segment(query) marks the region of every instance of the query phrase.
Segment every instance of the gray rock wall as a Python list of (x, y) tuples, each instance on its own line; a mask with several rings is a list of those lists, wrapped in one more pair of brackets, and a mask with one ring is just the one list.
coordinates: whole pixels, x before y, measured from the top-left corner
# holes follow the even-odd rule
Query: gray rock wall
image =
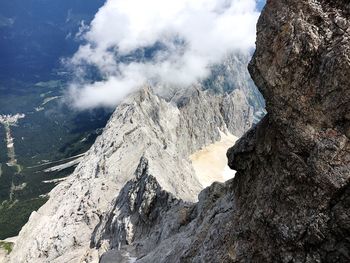
[(235, 261), (242, 262), (350, 262), (350, 212), (349, 208), (350, 150), (349, 136), (350, 110), (350, 62), (349, 58), (350, 44), (350, 7), (347, 1), (320, 1), (303, 0), (297, 1), (269, 0), (259, 20), (258, 26), (257, 49), (249, 67), (254, 80), (266, 99), (268, 114), (258, 126), (246, 134), (228, 153), (230, 167), (238, 171), (234, 183), (236, 206), (234, 231), (236, 252)]

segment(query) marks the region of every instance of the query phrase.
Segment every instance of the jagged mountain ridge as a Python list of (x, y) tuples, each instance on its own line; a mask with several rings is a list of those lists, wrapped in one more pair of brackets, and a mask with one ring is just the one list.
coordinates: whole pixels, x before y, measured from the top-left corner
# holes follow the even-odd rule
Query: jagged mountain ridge
[(50, 199), (38, 212), (34, 212), (20, 233), (13, 251), (10, 255), (9, 262), (70, 262), (76, 262), (82, 260), (89, 262), (98, 262), (99, 254), (106, 250), (90, 247), (92, 237), (97, 238), (98, 229), (96, 227), (101, 224), (103, 219), (115, 206), (116, 197), (128, 181), (132, 180), (139, 163), (143, 158), (147, 159), (148, 169), (161, 188), (176, 198), (191, 202), (197, 201), (197, 196), (203, 187), (194, 172), (189, 157), (195, 151), (220, 139), (220, 132), (236, 134), (240, 135), (252, 125), (254, 110), (248, 103), (243, 92), (239, 89), (225, 95), (215, 94), (210, 91), (203, 91), (198, 85), (184, 91), (179, 92), (169, 100), (165, 100), (154, 93), (151, 88), (146, 88), (132, 95), (119, 105), (103, 132), (72, 175), (66, 181), (59, 184), (50, 194)]
[[(202, 262), (203, 258), (207, 262), (221, 262), (225, 259), (229, 259), (224, 253), (230, 245), (230, 232), (225, 231), (227, 227), (232, 227), (231, 215), (234, 208), (232, 188), (220, 183), (215, 183), (201, 192), (199, 196), (199, 202), (195, 204), (186, 202), (176, 198), (161, 188), (148, 169), (147, 159), (142, 159), (135, 174), (135, 179), (130, 180), (118, 197), (121, 201), (122, 207), (115, 207), (98, 228), (98, 235), (94, 236), (92, 247), (108, 249), (106, 253), (102, 254), (100, 263), (125, 262), (132, 260), (136, 262)], [(135, 200), (143, 200), (143, 202), (135, 202)], [(136, 194), (133, 189), (137, 189)]]
[(265, 103), (264, 99), (252, 80), (247, 69), (247, 65), (248, 65), (252, 55), (248, 53), (242, 53), (236, 54), (232, 53), (232, 54), (227, 55), (221, 63), (211, 67), (211, 74), (203, 83), (204, 88), (213, 90), (219, 93), (223, 93), (225, 92), (229, 93), (235, 90), (242, 90), (246, 96), (249, 103), (254, 109), (255, 112), (258, 116), (257, 120), (259, 120), (265, 112)]

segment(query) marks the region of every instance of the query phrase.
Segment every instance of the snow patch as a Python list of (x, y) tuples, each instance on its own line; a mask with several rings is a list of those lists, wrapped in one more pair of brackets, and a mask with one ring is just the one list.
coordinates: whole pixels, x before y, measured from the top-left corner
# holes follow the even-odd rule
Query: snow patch
[(203, 187), (208, 187), (214, 182), (224, 182), (234, 177), (235, 172), (228, 167), (226, 153), (228, 149), (234, 145), (238, 138), (230, 133), (224, 133), (220, 131), (221, 140), (215, 143), (209, 145), (203, 148), (190, 156), (195, 173), (199, 181)]

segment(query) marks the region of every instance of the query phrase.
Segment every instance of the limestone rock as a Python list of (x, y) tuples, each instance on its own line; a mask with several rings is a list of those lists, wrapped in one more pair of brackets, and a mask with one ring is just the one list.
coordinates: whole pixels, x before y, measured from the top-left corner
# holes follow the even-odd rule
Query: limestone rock
[[(234, 210), (233, 194), (232, 189), (220, 183), (216, 183), (202, 191), (197, 204), (190, 203), (177, 199), (162, 189), (153, 176), (148, 173), (147, 162), (143, 159), (135, 174), (135, 179), (131, 180), (117, 198), (117, 203), (123, 207), (117, 207), (107, 217), (103, 224), (98, 227), (102, 234), (102, 239), (92, 244), (99, 248), (103, 247), (106, 251), (101, 257), (100, 263), (125, 262), (133, 261), (138, 262), (202, 262), (203, 258), (207, 262), (225, 262), (231, 258), (226, 252), (230, 244), (229, 232), (224, 229), (232, 227), (231, 215)], [(148, 206), (147, 213), (142, 208), (142, 202), (137, 202), (136, 210), (132, 210), (128, 204), (134, 204), (135, 198), (128, 194), (137, 188), (137, 194), (141, 200), (148, 200), (147, 196), (152, 196), (152, 205)], [(138, 176), (142, 168), (141, 178)], [(116, 237), (118, 241), (114, 242)]]
[(230, 166), (237, 171), (234, 186), (236, 205), (234, 232), (237, 262), (350, 262), (350, 206), (346, 204), (349, 200), (350, 172), (350, 146), (348, 133), (350, 105), (350, 61), (349, 57), (350, 45), (349, 29), (350, 17), (350, 6), (346, 1), (300, 0), (301, 1), (271, 0), (267, 4), (259, 20), (258, 27), (257, 49), (249, 67), (254, 80), (266, 99), (268, 114), (260, 124), (245, 135), (228, 153)]
[[(9, 259), (10, 262), (98, 262), (100, 255), (109, 248), (129, 243), (148, 230), (147, 220), (160, 214), (153, 211), (155, 205), (166, 203), (164, 199), (159, 203), (157, 197), (160, 191), (171, 200), (178, 202), (195, 202), (203, 186), (196, 176), (189, 158), (192, 153), (207, 145), (220, 140), (220, 132), (236, 134), (240, 135), (253, 124), (253, 109), (239, 91), (228, 94), (215, 94), (209, 90), (204, 91), (199, 85), (179, 92), (167, 101), (154, 93), (152, 88), (147, 87), (129, 97), (118, 106), (103, 132), (83, 158), (72, 175), (53, 190), (47, 203), (30, 217), (29, 221), (22, 229)], [(119, 230), (105, 231), (114, 227), (112, 214), (117, 212), (116, 208), (124, 210), (128, 207), (127, 212), (131, 215), (138, 212), (140, 222), (146, 221), (132, 231), (133, 223), (123, 214), (122, 222), (117, 224)], [(147, 159), (147, 173), (153, 176), (143, 177), (142, 173), (135, 178), (134, 173), (142, 161)], [(118, 256), (124, 258), (128, 251), (124, 251), (125, 255)], [(128, 196), (123, 194), (128, 188)], [(123, 200), (129, 200), (124, 205)], [(109, 234), (116, 233), (115, 237)], [(104, 229), (98, 228), (104, 225)]]

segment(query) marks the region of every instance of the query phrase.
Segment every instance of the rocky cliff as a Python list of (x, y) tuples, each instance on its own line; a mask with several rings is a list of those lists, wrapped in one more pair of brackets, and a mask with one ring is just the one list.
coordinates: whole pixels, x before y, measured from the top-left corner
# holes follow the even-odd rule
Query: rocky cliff
[(350, 45), (350, 6), (347, 1), (305, 0), (295, 1), (269, 0), (258, 23), (257, 49), (249, 67), (252, 77), (266, 99), (268, 114), (260, 124), (245, 135), (228, 154), (230, 166), (237, 171), (234, 186), (236, 209), (234, 216), (235, 260), (239, 262), (350, 262), (350, 145), (349, 140), (350, 114), (350, 61), (349, 57)]
[(256, 87), (253, 82), (248, 72), (247, 67), (251, 58), (251, 54), (240, 53), (238, 54), (230, 54), (226, 56), (222, 62), (218, 64), (211, 67), (211, 73), (210, 77), (203, 81), (203, 85), (205, 89), (210, 89), (215, 91), (219, 93), (226, 92), (230, 93), (234, 90), (239, 90), (243, 91), (250, 105), (254, 108), (256, 115), (261, 116), (264, 111), (265, 106), (265, 102), (261, 94)]

